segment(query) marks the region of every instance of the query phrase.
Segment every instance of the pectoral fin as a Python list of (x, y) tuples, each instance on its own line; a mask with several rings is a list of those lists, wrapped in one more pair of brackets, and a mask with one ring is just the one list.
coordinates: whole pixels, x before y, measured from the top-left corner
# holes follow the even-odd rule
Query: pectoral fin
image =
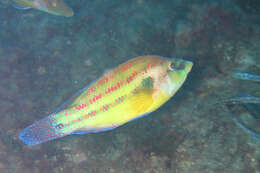
[(133, 93), (133, 95), (128, 99), (130, 99), (131, 107), (132, 111), (136, 113), (137, 117), (138, 116), (142, 115), (148, 112), (150, 112), (149, 109), (153, 102), (153, 98), (152, 96), (155, 91), (155, 89), (149, 88), (139, 88), (141, 89), (136, 89)]

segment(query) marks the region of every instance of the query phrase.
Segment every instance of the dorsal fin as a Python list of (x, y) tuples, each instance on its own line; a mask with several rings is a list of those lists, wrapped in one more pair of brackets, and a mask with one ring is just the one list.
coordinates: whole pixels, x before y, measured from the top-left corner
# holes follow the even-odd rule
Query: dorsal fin
[(70, 106), (77, 97), (78, 96), (85, 91), (88, 87), (85, 87), (81, 89), (75, 93), (68, 99), (62, 104), (57, 108), (55, 113), (57, 113), (64, 109), (68, 107), (70, 107)]

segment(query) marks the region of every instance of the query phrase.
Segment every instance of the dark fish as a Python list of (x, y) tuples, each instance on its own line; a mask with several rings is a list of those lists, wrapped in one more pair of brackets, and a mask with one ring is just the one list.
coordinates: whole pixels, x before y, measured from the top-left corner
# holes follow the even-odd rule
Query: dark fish
[(259, 141), (260, 139), (260, 134), (258, 133), (254, 130), (248, 127), (238, 120), (235, 115), (232, 114), (232, 120), (242, 129), (249, 134), (250, 134), (250, 136)]
[(239, 104), (243, 103), (246, 104), (244, 103), (260, 104), (260, 97), (258, 97), (252, 96), (248, 94), (243, 94), (245, 95), (242, 95), (228, 99), (224, 100), (218, 103), (225, 104)]
[[(224, 100), (218, 103), (219, 104), (224, 104), (231, 105), (236, 104), (240, 106), (241, 105), (249, 112), (250, 116), (254, 119), (255, 123), (260, 123), (259, 118), (260, 113), (259, 109), (256, 109), (256, 106), (260, 104), (260, 98), (258, 97), (252, 96), (248, 94), (244, 94), (239, 96)], [(230, 107), (228, 107), (228, 109), (230, 112), (231, 117), (234, 122), (242, 129), (252, 137), (257, 140), (260, 140), (260, 134), (251, 127), (248, 127), (251, 125), (247, 125), (240, 120), (239, 119), (237, 115), (236, 115), (232, 112)], [(252, 111), (253, 109), (253, 113)]]

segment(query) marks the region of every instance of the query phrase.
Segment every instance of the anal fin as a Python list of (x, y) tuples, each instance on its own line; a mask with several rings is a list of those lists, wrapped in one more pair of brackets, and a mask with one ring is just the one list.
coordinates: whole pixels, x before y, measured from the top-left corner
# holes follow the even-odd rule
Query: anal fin
[(96, 133), (103, 132), (107, 131), (112, 130), (118, 127), (118, 125), (110, 125), (112, 126), (104, 127), (91, 128), (81, 129), (73, 132), (70, 134), (82, 135), (90, 133)]

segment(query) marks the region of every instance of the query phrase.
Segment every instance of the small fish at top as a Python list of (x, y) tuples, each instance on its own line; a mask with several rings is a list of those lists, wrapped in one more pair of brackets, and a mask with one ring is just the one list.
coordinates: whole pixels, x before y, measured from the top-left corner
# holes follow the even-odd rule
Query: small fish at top
[(40, 10), (54, 15), (69, 17), (73, 16), (74, 14), (73, 10), (62, 0), (11, 0), (12, 2), (12, 6), (13, 6), (18, 9), (27, 9), (32, 8)]
[(71, 98), (59, 107), (57, 111), (27, 127), (20, 133), (19, 138), (26, 144), (31, 146), (68, 135), (77, 134), (96, 133), (114, 129), (126, 123), (142, 117), (156, 110), (174, 95), (184, 82), (193, 65), (192, 61), (174, 58), (166, 58), (159, 56), (141, 56), (130, 60), (120, 65), (114, 69), (106, 73), (100, 78), (89, 86), (82, 89)]
[(256, 74), (254, 74), (243, 72), (235, 72), (234, 74), (233, 72), (233, 77), (237, 79), (246, 80), (254, 81), (256, 82), (260, 82), (260, 75)]

